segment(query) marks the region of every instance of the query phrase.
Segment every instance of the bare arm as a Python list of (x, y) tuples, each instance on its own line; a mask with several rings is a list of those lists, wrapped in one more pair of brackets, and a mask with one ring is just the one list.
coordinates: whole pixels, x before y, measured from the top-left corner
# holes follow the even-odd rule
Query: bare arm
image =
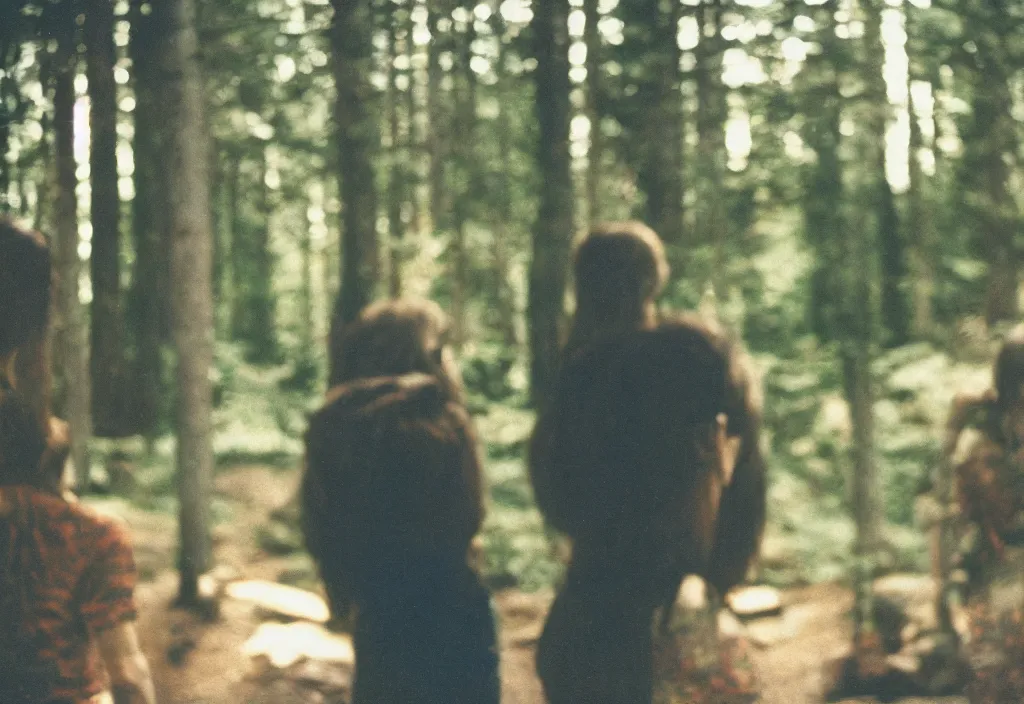
[(110, 678), (114, 704), (156, 704), (156, 698), (147, 660), (140, 648), (134, 624), (130, 621), (124, 621), (112, 627), (96, 634), (100, 653)]

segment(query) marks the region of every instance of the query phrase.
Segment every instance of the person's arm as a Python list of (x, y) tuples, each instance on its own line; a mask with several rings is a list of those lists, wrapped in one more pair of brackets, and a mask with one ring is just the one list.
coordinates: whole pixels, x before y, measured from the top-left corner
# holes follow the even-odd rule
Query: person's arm
[(130, 621), (122, 621), (113, 627), (95, 634), (100, 654), (110, 678), (112, 696), (115, 704), (155, 704), (156, 700), (154, 688), (147, 660), (140, 648), (134, 624)]
[(137, 616), (134, 601), (136, 573), (133, 551), (128, 533), (122, 525), (108, 519), (101, 519), (100, 523), (90, 535), (91, 563), (83, 577), (81, 588), (84, 598), (80, 607), (80, 613), (92, 637), (96, 642), (110, 678), (111, 690), (115, 704), (155, 704), (155, 696), (147, 662), (139, 646), (134, 623)]

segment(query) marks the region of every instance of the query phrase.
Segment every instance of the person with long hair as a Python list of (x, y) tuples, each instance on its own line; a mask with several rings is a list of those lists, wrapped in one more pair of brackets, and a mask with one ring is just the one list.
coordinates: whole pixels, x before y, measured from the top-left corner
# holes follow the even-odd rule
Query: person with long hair
[(696, 573), (710, 586), (711, 604), (743, 580), (759, 549), (765, 514), (765, 468), (759, 444), (760, 398), (751, 366), (740, 348), (711, 322), (692, 316), (661, 316), (655, 302), (667, 282), (668, 266), (660, 238), (642, 222), (616, 222), (597, 225), (578, 242), (574, 254), (576, 308), (553, 393), (542, 403), (529, 447), (529, 467), (536, 503), (549, 525), (570, 539), (571, 552), (565, 580), (550, 611), (537, 651), (537, 668), (550, 704), (683, 704), (693, 701), (738, 704), (757, 700), (758, 688), (745, 642), (735, 638), (719, 639), (713, 608), (697, 612), (676, 601), (684, 576)]
[(125, 529), (62, 493), (61, 473), (67, 454), (66, 425), (50, 416), (48, 365), (46, 347), (52, 282), (50, 252), (42, 236), (24, 231), (5, 221), (0, 221), (0, 702), (7, 704), (67, 704), (96, 701), (105, 692), (104, 668), (115, 704), (153, 704), (155, 697), (147, 663), (136, 638), (133, 593), (136, 576), (131, 545)]
[(475, 540), (484, 516), (481, 465), (475, 432), (462, 400), (461, 383), (447, 344), (449, 320), (436, 304), (421, 300), (400, 300), (371, 304), (344, 331), (331, 351), (333, 376), (324, 406), (312, 416), (306, 436), (306, 466), (302, 487), (302, 521), (307, 547), (319, 567), (334, 621), (354, 620), (355, 675), (352, 704), (499, 704), (500, 692), (495, 625), (490, 600), (477, 572)]

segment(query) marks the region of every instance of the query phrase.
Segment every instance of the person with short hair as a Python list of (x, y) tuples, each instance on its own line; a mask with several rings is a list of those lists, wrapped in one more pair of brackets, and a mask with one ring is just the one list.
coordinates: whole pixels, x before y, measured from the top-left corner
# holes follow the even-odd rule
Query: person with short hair
[(0, 540), (0, 702), (7, 704), (75, 704), (98, 701), (107, 689), (104, 672), (115, 704), (154, 704), (155, 696), (146, 658), (140, 648), (134, 624), (136, 613), (133, 597), (136, 573), (130, 539), (123, 525), (88, 508), (62, 492), (60, 475), (68, 450), (66, 425), (49, 415), (49, 384), (45, 342), (51, 293), (50, 251), (42, 237), (0, 220)]

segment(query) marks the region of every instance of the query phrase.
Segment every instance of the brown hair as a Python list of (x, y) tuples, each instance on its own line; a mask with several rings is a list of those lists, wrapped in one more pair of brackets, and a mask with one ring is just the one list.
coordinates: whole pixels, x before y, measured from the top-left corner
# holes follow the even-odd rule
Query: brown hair
[(9, 221), (0, 220), (0, 483), (37, 483), (39, 479), (39, 460), (46, 447), (49, 419), (49, 366), (46, 351), (46, 338), (52, 289), (50, 252), (45, 240), (37, 233), (22, 230)]
[(669, 268), (661, 240), (653, 230), (637, 220), (597, 224), (575, 246), (573, 262), (577, 308), (567, 348), (574, 351), (604, 332), (622, 331), (639, 326), (645, 318), (645, 309), (662, 291), (669, 275)]
[(367, 306), (355, 321), (344, 329), (339, 340), (330, 351), (333, 372), (330, 384), (334, 386), (360, 379), (400, 375), (417, 372), (437, 377), (456, 400), (460, 395), (461, 383), (453, 366), (446, 363), (444, 353), (450, 329), (450, 320), (437, 303), (423, 299), (399, 299), (378, 302)]

